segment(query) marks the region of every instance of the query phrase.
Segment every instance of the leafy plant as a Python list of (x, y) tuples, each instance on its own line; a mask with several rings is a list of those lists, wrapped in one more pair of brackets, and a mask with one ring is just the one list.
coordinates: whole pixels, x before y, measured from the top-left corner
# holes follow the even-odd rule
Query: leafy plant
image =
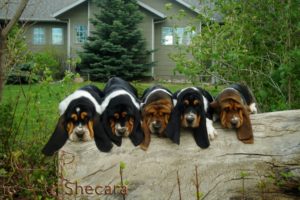
[[(17, 199), (21, 198), (26, 199), (34, 199), (52, 197), (56, 194), (52, 193), (55, 190), (57, 182), (56, 173), (56, 163), (55, 158), (44, 159), (44, 156), (40, 152), (45, 140), (45, 132), (47, 132), (46, 122), (51, 123), (51, 119), (48, 119), (46, 115), (41, 115), (42, 109), (39, 105), (40, 97), (40, 90), (34, 91), (30, 88), (25, 92), (20, 85), (21, 90), (15, 98), (11, 98), (0, 104), (0, 155), (1, 160), (0, 165), (0, 179), (1, 185), (0, 196), (6, 199)], [(7, 105), (6, 101), (10, 102)]]
[(262, 111), (269, 111), (295, 108), (299, 108), (300, 96), (299, 77), (300, 76), (299, 65), (300, 55), (299, 50), (300, 42), (299, 38), (300, 28), (299, 24), (300, 16), (298, 0), (278, 1), (269, 0), (265, 1), (254, 0), (250, 2), (242, 1), (225, 1), (217, 0), (210, 4), (203, 3), (203, 10), (197, 19), (202, 25), (201, 32), (194, 36), (190, 45), (177, 47), (178, 51), (170, 56), (176, 63), (176, 71), (187, 76), (191, 81), (198, 80), (200, 76), (210, 76), (217, 82), (225, 83), (240, 82), (245, 83), (253, 90)]
[[(121, 187), (125, 186), (124, 185), (123, 176), (123, 172), (126, 166), (126, 164), (125, 163), (121, 161), (120, 164), (120, 173), (121, 183)], [(127, 199), (126, 198), (125, 194), (122, 194), (123, 200)]]
[(242, 195), (242, 199), (245, 200), (245, 178), (250, 175), (246, 172), (242, 171), (240, 173), (240, 177), (242, 180), (242, 186), (241, 191)]
[(48, 52), (41, 52), (37, 53), (34, 53), (32, 56), (32, 60), (34, 64), (33, 69), (34, 73), (38, 75), (39, 76), (41, 81), (52, 81), (53, 79), (53, 74), (55, 74), (59, 72), (59, 63), (53, 55)]

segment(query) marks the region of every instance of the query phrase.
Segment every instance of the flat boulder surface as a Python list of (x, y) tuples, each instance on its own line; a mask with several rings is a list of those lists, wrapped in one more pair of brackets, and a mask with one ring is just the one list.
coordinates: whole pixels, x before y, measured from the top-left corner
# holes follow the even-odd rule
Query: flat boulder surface
[[(254, 133), (254, 144), (245, 144), (238, 140), (234, 130), (222, 129), (218, 122), (213, 123), (219, 134), (207, 149), (202, 149), (197, 146), (192, 135), (189, 131), (183, 130), (181, 134), (180, 145), (175, 144), (166, 138), (159, 138), (152, 135), (151, 141), (148, 151), (144, 151), (138, 147), (134, 147), (129, 139), (124, 139), (121, 147), (116, 146), (108, 153), (99, 152), (94, 142), (76, 143), (69, 142), (59, 151), (59, 174), (60, 196), (65, 199), (116, 199), (147, 200), (185, 199), (189, 200), (197, 199), (197, 195), (204, 199), (300, 199), (300, 110), (284, 111), (251, 115), (251, 119)], [(120, 163), (122, 163), (122, 171), (123, 187), (121, 187)], [(199, 189), (197, 194), (197, 184)]]

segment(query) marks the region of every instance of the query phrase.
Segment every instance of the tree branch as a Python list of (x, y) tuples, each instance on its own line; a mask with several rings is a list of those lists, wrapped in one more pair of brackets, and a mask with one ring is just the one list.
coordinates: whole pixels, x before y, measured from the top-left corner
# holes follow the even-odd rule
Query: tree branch
[(1, 33), (2, 37), (2, 38), (6, 38), (6, 36), (7, 36), (9, 32), (12, 28), (17, 22), (21, 16), (23, 12), (26, 7), (26, 6), (29, 1), (30, 0), (21, 0), (21, 1), (18, 8), (15, 13), (11, 20), (9, 22), (4, 28)]

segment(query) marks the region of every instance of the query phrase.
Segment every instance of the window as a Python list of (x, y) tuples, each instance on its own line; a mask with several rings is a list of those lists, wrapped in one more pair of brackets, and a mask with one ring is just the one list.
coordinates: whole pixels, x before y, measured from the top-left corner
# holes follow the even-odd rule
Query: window
[(38, 45), (42, 45), (46, 43), (45, 33), (45, 29), (40, 27), (37, 27), (33, 29), (33, 44)]
[(173, 28), (171, 27), (162, 27), (162, 39), (161, 43), (164, 45), (173, 45)]
[(86, 41), (87, 37), (87, 26), (85, 25), (76, 25), (75, 28), (76, 33), (75, 38), (75, 42), (78, 43), (84, 43)]
[(52, 28), (52, 44), (57, 45), (62, 45), (63, 43), (63, 29), (61, 28)]
[(169, 27), (163, 27), (162, 30), (162, 45), (172, 45), (176, 44), (183, 45), (181, 44), (188, 45), (189, 45), (191, 41), (191, 38), (195, 35), (195, 31), (192, 30), (191, 27), (179, 27), (175, 28)]

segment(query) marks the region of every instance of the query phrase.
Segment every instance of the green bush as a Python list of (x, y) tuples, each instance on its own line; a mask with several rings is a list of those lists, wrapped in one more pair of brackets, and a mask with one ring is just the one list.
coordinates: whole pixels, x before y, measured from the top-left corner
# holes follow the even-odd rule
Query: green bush
[[(226, 1), (216, 0), (213, 6), (204, 7), (202, 12), (198, 19), (203, 25), (201, 31), (192, 39), (192, 43), (188, 46), (178, 46), (178, 52), (170, 57), (176, 62), (176, 71), (185, 75), (192, 80), (199, 79), (199, 75), (205, 75), (212, 76), (221, 83), (229, 84), (233, 82), (241, 82), (246, 84), (253, 90), (262, 111), (269, 111), (300, 108), (300, 89), (299, 84), (300, 70), (300, 41), (299, 37), (300, 31), (299, 20), (300, 22), (299, 0), (283, 1), (275, 1), (271, 0), (263, 1), (258, 0), (248, 1)], [(212, 20), (216, 13), (222, 14), (222, 21)]]

